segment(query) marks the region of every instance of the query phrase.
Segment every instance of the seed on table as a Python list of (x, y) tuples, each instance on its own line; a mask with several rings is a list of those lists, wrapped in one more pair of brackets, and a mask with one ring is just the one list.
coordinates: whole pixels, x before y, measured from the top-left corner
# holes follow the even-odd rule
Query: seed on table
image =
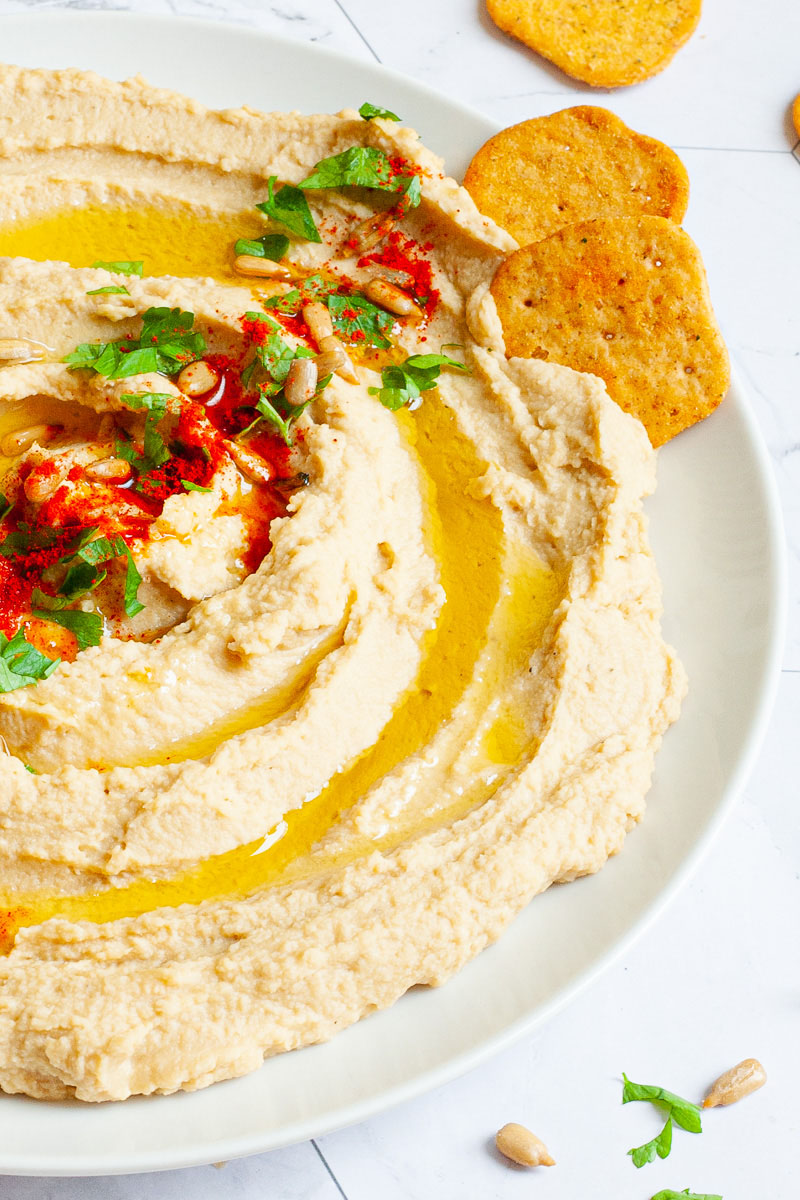
[(60, 426), (40, 424), (21, 428), (7, 434), (0, 440), (0, 452), (7, 457), (16, 457), (28, 450), (34, 443), (45, 444), (51, 441), (61, 430)]
[(289, 279), (291, 274), (287, 267), (280, 263), (264, 258), (248, 255), (238, 255), (234, 261), (234, 268), (237, 273), (248, 277), (277, 279), (282, 280)]
[(767, 1077), (764, 1067), (757, 1059), (749, 1058), (742, 1061), (721, 1075), (712, 1085), (703, 1102), (703, 1108), (728, 1105), (736, 1102), (762, 1087), (766, 1083)]
[(316, 361), (310, 358), (296, 358), (290, 365), (284, 385), (284, 393), (289, 404), (295, 407), (299, 406), (307, 402), (314, 396), (318, 380), (318, 371)]
[(534, 1167), (540, 1165), (551, 1166), (555, 1164), (544, 1143), (534, 1134), (524, 1126), (514, 1122), (505, 1124), (497, 1133), (495, 1140), (497, 1148), (503, 1155), (519, 1165)]
[(338, 337), (332, 334), (318, 342), (319, 348), (322, 354), (337, 354), (340, 358), (340, 365), (336, 368), (336, 372), (349, 383), (358, 383), (359, 380), (352, 362)]
[(194, 397), (202, 395), (210, 391), (218, 385), (220, 376), (217, 370), (208, 363), (201, 359), (188, 364), (179, 372), (176, 381), (178, 388), (187, 396)]
[(356, 254), (361, 255), (372, 249), (390, 233), (396, 224), (396, 217), (390, 213), (379, 213), (372, 216), (357, 226), (346, 242), (346, 247)]
[(44, 354), (42, 349), (22, 339), (8, 338), (0, 338), (0, 363), (32, 361), (37, 361), (43, 358)]
[(303, 306), (302, 312), (303, 318), (309, 329), (313, 338), (319, 344), (324, 338), (333, 336), (333, 328), (331, 316), (327, 306), (319, 301), (311, 301)]
[(418, 319), (423, 316), (423, 312), (410, 295), (394, 284), (382, 278), (375, 278), (368, 283), (364, 290), (366, 297), (377, 305), (398, 316), (412, 316)]
[(224, 443), (230, 456), (243, 475), (252, 482), (259, 483), (268, 483), (272, 480), (274, 473), (270, 464), (255, 452), (231, 440), (226, 439)]
[(95, 461), (84, 468), (84, 477), (92, 482), (107, 482), (117, 484), (125, 483), (131, 479), (133, 474), (131, 466), (125, 459), (114, 457)]

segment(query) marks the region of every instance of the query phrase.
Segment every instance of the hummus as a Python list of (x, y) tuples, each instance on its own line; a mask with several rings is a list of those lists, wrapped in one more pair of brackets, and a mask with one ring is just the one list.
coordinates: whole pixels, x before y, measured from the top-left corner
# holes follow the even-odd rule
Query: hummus
[[(257, 1068), (265, 1056), (325, 1039), (418, 984), (439, 985), (495, 938), (538, 891), (599, 869), (642, 815), (656, 750), (685, 692), (683, 671), (660, 634), (660, 588), (641, 505), (655, 483), (655, 459), (642, 426), (611, 402), (600, 380), (548, 362), (507, 359), (488, 282), (515, 242), (483, 216), (411, 130), (387, 119), (211, 110), (136, 80), (117, 85), (90, 74), (1, 69), (0, 89), (0, 339), (29, 339), (31, 358), (0, 361), (0, 484), (8, 509), (0, 529), (1, 631), (27, 654), (32, 677), (0, 694), (0, 1089), (92, 1101), (195, 1088)], [(313, 176), (316, 164), (364, 146), (380, 177), (372, 188), (340, 182), (302, 189), (318, 242), (254, 207)], [(322, 296), (351, 360), (304, 405), (290, 406), (285, 363), (319, 352), (303, 306)], [(270, 233), (290, 238), (282, 263), (291, 291), (233, 271), (234, 242)], [(389, 279), (416, 302), (410, 317), (362, 303), (374, 277)], [(199, 398), (181, 389), (183, 365), (203, 359), (220, 382)], [(109, 458), (131, 469), (117, 481), (90, 478)], [(160, 333), (153, 313), (179, 314), (184, 324)], [(116, 368), (101, 367), (99, 346), (111, 346)], [(14, 452), (13, 437), (28, 428), (38, 435)], [(24, 673), (7, 640), (3, 660)]]

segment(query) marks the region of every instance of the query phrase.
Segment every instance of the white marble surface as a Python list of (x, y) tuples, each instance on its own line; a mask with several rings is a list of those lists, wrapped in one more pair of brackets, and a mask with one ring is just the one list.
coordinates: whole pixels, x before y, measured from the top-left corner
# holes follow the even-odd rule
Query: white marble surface
[[(576, 103), (606, 103), (635, 127), (668, 141), (682, 153), (693, 183), (687, 227), (703, 249), (717, 311), (775, 463), (784, 508), (790, 561), (789, 628), (777, 705), (763, 751), (738, 807), (694, 879), (643, 939), (590, 990), (538, 1032), (447, 1087), (364, 1123), (309, 1143), (226, 1165), (148, 1176), (69, 1180), (0, 1177), (0, 1200), (170, 1200), (182, 1197), (380, 1200), (472, 1200), (537, 1195), (553, 1200), (587, 1197), (645, 1200), (662, 1187), (720, 1193), (727, 1200), (793, 1200), (799, 1193), (797, 1080), (800, 1075), (800, 828), (797, 799), (800, 656), (800, 158), (787, 110), (800, 85), (798, 0), (706, 0), (699, 31), (663, 74), (634, 89), (598, 94), (571, 81), (499, 33), (486, 18), (481, 0), (276, 0), (0, 0), (0, 59), (3, 13), (62, 7), (123, 9), (233, 21), (321, 43), (398, 68), (506, 124)], [(737, 1107), (708, 1114), (701, 1138), (677, 1131), (671, 1156), (637, 1173), (624, 1151), (657, 1132), (647, 1106), (620, 1107), (619, 1071), (695, 1096), (718, 1071), (749, 1054), (761, 1057), (770, 1074), (768, 1087)], [(526, 1122), (546, 1139), (559, 1165), (533, 1174), (506, 1165), (491, 1149), (491, 1135), (506, 1119)]]

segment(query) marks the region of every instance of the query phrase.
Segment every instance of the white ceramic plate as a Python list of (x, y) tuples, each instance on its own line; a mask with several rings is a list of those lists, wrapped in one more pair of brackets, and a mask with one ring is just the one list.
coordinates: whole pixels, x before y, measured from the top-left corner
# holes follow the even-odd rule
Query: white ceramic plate
[[(649, 504), (653, 543), (665, 583), (665, 636), (677, 647), (690, 675), (690, 693), (679, 724), (670, 732), (659, 755), (646, 820), (627, 840), (624, 852), (595, 877), (553, 889), (533, 902), (496, 946), (486, 951), (441, 990), (414, 990), (389, 1011), (372, 1016), (330, 1043), (276, 1058), (250, 1076), (195, 1093), (93, 1106), (0, 1096), (0, 1173), (43, 1175), (107, 1174), (174, 1168), (251, 1154), (304, 1139), (360, 1119), (448, 1080), (544, 1020), (585, 986), (639, 934), (690, 875), (744, 782), (765, 729), (779, 664), (785, 591), (781, 525), (769, 464), (740, 384), (717, 413), (660, 452), (658, 494)], [(0, 58), (27, 66), (91, 68), (119, 79), (140, 72), (153, 84), (176, 88), (212, 106), (333, 111), (369, 100), (389, 107), (420, 130), (427, 144), (445, 156), (449, 172), (459, 178), (476, 148), (496, 130), (490, 121), (398, 75), (318, 48), (227, 26), (124, 15), (50, 12), (0, 18)]]

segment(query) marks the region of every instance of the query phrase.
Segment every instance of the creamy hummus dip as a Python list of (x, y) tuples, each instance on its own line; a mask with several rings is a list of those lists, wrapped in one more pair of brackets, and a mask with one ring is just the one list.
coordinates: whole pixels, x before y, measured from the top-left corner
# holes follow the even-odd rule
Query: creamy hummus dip
[(544, 361), (508, 360), (488, 283), (515, 242), (482, 215), (412, 131), (389, 117), (216, 112), (135, 79), (120, 85), (80, 72), (0, 71), (0, 695), (0, 1089), (94, 1101), (199, 1087), (255, 1069), (268, 1055), (322, 1040), (420, 984), (439, 985), (494, 939), (538, 891), (599, 869), (642, 815), (656, 751), (685, 691), (683, 671), (660, 634), (661, 592), (641, 504), (655, 482), (655, 459), (642, 426), (611, 402), (600, 380)]

